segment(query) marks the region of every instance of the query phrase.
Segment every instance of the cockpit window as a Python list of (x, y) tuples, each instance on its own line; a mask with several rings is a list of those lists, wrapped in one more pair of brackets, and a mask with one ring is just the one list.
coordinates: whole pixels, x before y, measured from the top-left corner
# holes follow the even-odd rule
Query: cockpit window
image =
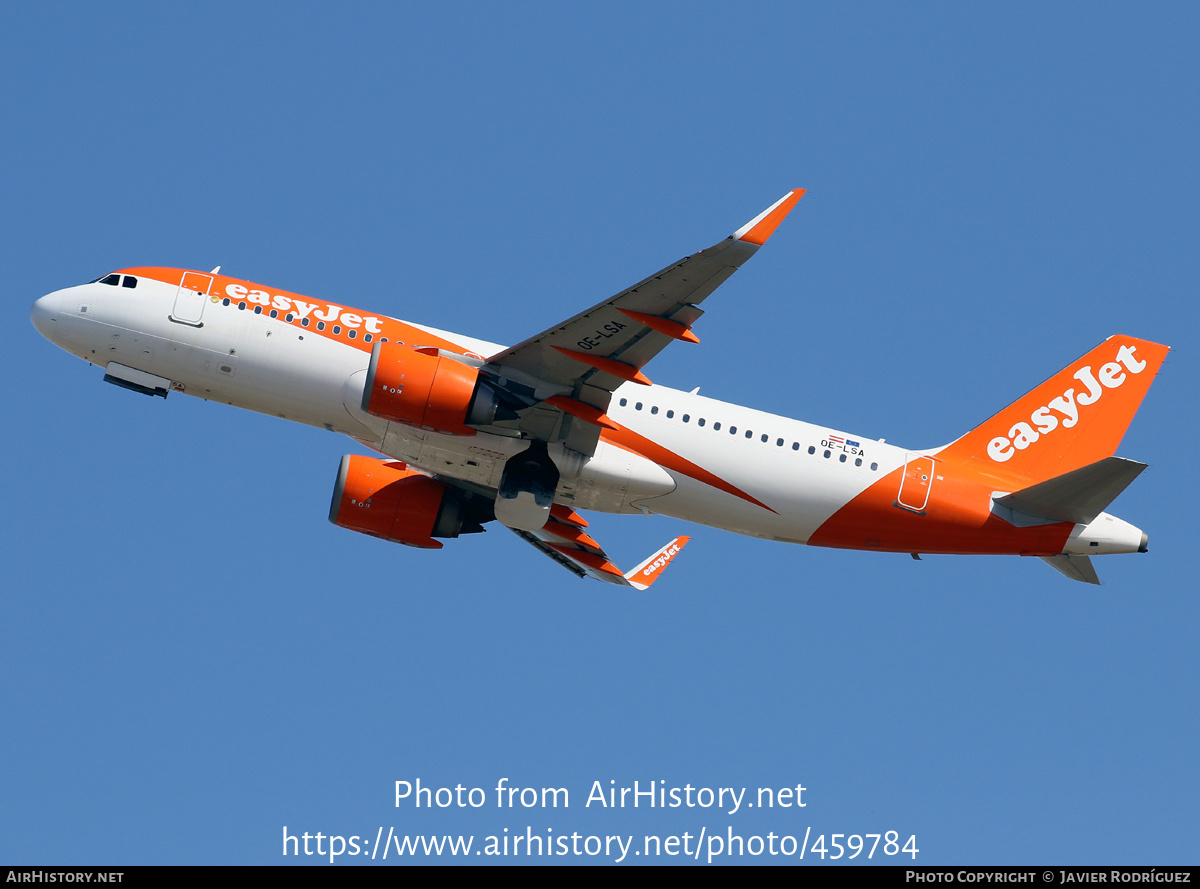
[(98, 282), (103, 284), (115, 286), (119, 284), (121, 276), (117, 274), (110, 274), (99, 279)]
[(126, 288), (136, 288), (138, 283), (137, 278), (127, 275), (123, 277), (122, 286)]

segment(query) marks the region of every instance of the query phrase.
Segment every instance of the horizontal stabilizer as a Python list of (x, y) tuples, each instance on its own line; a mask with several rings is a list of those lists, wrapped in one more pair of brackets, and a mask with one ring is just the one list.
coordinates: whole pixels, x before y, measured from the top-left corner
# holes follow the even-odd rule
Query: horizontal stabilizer
[(1051, 556), (1041, 556), (1042, 560), (1070, 579), (1096, 585), (1101, 584), (1098, 576), (1088, 556), (1060, 554)]
[(1039, 483), (1017, 492), (994, 498), (995, 504), (1026, 516), (1039, 517), (1053, 521), (1089, 524), (1146, 468), (1146, 464), (1120, 457), (1109, 457)]

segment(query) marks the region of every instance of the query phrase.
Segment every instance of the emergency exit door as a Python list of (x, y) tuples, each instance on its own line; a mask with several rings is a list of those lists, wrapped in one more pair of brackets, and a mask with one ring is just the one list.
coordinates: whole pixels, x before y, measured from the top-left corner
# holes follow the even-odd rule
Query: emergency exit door
[(202, 326), (203, 311), (213, 282), (213, 276), (190, 271), (184, 273), (178, 289), (170, 320), (198, 327)]
[(896, 505), (916, 512), (924, 512), (928, 504), (934, 476), (934, 459), (927, 456), (908, 454), (902, 478)]

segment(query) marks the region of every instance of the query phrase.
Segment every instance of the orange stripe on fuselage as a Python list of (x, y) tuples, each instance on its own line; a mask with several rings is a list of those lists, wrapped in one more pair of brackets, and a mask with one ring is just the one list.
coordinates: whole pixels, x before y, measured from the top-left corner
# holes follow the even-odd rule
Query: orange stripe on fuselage
[(989, 511), (994, 488), (980, 480), (954, 474), (953, 468), (935, 459), (932, 484), (924, 510), (919, 512), (896, 505), (905, 468), (901, 467), (879, 480), (840, 509), (817, 529), (807, 542), (811, 545), (844, 548), (932, 554), (1005, 554), (1050, 555), (1060, 553), (1073, 528), (1070, 522), (1022, 528), (1010, 524)]
[(773, 509), (720, 477), (689, 461), (663, 446), (625, 427), (616, 424), (617, 429), (602, 429), (601, 440), (651, 460), (666, 469), (681, 473), (774, 513)]
[[(253, 312), (255, 306), (262, 306), (262, 316), (269, 318), (271, 309), (277, 311), (277, 322), (367, 353), (371, 351), (375, 341), (381, 339), (409, 345), (434, 347), (461, 354), (469, 352), (460, 345), (398, 320), (326, 301), (316, 301), (301, 295), (218, 274), (162, 267), (140, 267), (119, 270), (120, 273), (156, 280), (172, 286), (179, 286), (184, 274), (213, 279), (205, 312), (218, 311), (237, 312), (239, 303), (246, 303), (245, 311)], [(222, 305), (225, 298), (230, 300), (230, 306)], [(285, 320), (289, 313), (293, 315), (293, 321)], [(324, 324), (324, 331), (317, 328), (318, 323)], [(340, 328), (339, 334), (332, 331), (335, 326)], [(302, 324), (306, 318), (309, 326)]]

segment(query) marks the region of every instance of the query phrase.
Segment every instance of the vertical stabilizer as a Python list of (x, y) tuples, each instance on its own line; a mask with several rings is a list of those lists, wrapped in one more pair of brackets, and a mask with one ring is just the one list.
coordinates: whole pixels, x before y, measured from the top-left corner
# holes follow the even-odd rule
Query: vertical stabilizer
[(1016, 491), (1097, 462), (1113, 455), (1169, 350), (1166, 346), (1126, 336), (1113, 336), (937, 454), (940, 461), (956, 462), (993, 481), (998, 489)]

